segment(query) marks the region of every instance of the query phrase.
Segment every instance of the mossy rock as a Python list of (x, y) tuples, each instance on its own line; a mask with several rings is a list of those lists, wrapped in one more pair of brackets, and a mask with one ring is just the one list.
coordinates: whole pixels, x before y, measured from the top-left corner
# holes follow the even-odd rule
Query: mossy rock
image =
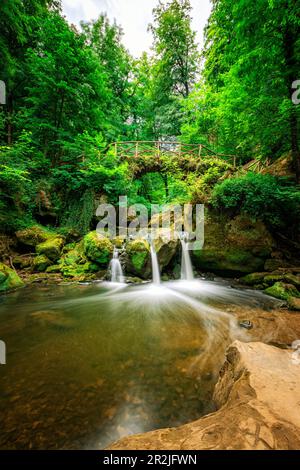
[(53, 266), (49, 266), (46, 270), (46, 273), (50, 274), (55, 273), (60, 273), (61, 271), (61, 267), (58, 265), (51, 265)]
[(23, 282), (15, 271), (6, 265), (2, 263), (0, 263), (0, 293), (2, 293), (19, 288), (24, 286)]
[(151, 268), (150, 245), (146, 240), (142, 239), (139, 239), (128, 242), (126, 248), (126, 272), (142, 278), (147, 280), (151, 274)]
[(240, 282), (247, 285), (252, 286), (259, 284), (262, 282), (263, 282), (264, 278), (268, 273), (264, 272), (260, 272), (256, 273), (257, 272), (253, 273), (252, 273), (245, 276), (240, 279)]
[(18, 269), (23, 269), (31, 267), (33, 262), (33, 258), (29, 255), (25, 256), (17, 256), (13, 257), (12, 262), (14, 267)]
[(60, 237), (56, 237), (54, 238), (50, 238), (46, 241), (36, 246), (36, 250), (37, 254), (42, 255), (44, 255), (49, 259), (53, 261), (57, 261), (59, 259), (64, 243), (64, 239)]
[(113, 245), (109, 239), (100, 235), (95, 231), (91, 232), (84, 237), (83, 245), (84, 247), (84, 252), (87, 258), (92, 261), (97, 263), (102, 266), (107, 266), (111, 258), (113, 251)]
[(225, 247), (221, 250), (213, 249), (195, 250), (193, 253), (193, 260), (197, 268), (201, 269), (201, 271), (215, 272), (223, 274), (229, 274), (250, 273), (254, 271), (258, 271), (262, 269), (264, 265), (264, 259), (252, 255), (252, 253), (247, 251), (241, 251), (237, 248), (232, 248), (230, 249)]
[(39, 255), (35, 257), (33, 261), (33, 270), (36, 272), (46, 272), (47, 268), (52, 265), (52, 261), (44, 255)]
[(261, 221), (254, 221), (245, 216), (238, 216), (232, 220), (207, 212), (205, 219), (205, 236), (204, 245), (202, 250), (195, 250), (193, 254), (193, 260), (196, 268), (202, 271), (215, 272), (221, 274), (231, 275), (246, 274), (256, 272), (263, 271), (266, 259), (270, 257), (274, 244), (273, 238)]
[(85, 280), (87, 275), (92, 274), (99, 272), (100, 268), (98, 264), (88, 260), (84, 253), (83, 247), (83, 243), (81, 242), (68, 252), (59, 260), (58, 264), (60, 272), (66, 277), (74, 278), (80, 280)]
[(274, 285), (266, 289), (265, 290), (264, 292), (269, 295), (279, 299), (288, 301), (292, 297), (300, 298), (300, 294), (296, 287), (294, 285), (281, 282), (276, 282)]
[(37, 245), (47, 241), (50, 238), (54, 236), (54, 234), (50, 232), (39, 226), (33, 226), (16, 232), (16, 237), (19, 243), (28, 247), (36, 247)]
[(287, 282), (294, 285), (298, 288), (300, 287), (300, 275), (295, 275), (291, 273), (286, 273), (284, 277), (285, 282)]

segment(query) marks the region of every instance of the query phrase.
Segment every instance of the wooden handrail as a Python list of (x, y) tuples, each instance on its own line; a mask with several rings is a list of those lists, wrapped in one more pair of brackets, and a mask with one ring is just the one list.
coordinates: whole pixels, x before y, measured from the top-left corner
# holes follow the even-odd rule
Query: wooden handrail
[[(158, 140), (156, 141), (143, 141), (133, 140), (131, 141), (120, 141), (111, 143), (105, 150), (106, 152), (109, 148), (113, 147), (115, 151), (115, 155), (123, 158), (132, 156), (136, 158), (145, 154), (147, 150), (153, 150), (156, 157), (159, 158), (161, 154), (167, 153), (171, 153), (179, 156), (190, 155), (195, 157), (195, 159), (200, 160), (212, 156), (219, 158), (231, 158), (235, 169), (237, 165), (237, 162), (240, 157), (236, 155), (221, 154), (209, 148), (201, 143), (194, 144), (179, 142)], [(165, 149), (164, 146), (172, 146), (172, 149)], [(208, 155), (204, 155), (207, 151)]]

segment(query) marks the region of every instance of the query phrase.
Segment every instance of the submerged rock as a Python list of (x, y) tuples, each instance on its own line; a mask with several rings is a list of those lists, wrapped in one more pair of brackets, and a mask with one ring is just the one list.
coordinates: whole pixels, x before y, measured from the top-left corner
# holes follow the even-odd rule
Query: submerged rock
[(148, 449), (165, 450), (169, 449), (176, 450), (265, 450), (272, 449), (277, 450), (296, 449), (300, 448), (300, 413), (299, 409), (300, 365), (293, 358), (294, 351), (281, 349), (261, 343), (242, 343), (236, 340), (228, 349), (225, 363), (220, 373), (220, 377), (214, 391), (214, 400), (219, 410), (191, 423), (175, 428), (164, 429), (128, 437), (121, 440), (109, 446), (109, 450), (141, 450)]
[(23, 282), (15, 271), (6, 265), (2, 263), (0, 263), (0, 293), (3, 293), (24, 286)]

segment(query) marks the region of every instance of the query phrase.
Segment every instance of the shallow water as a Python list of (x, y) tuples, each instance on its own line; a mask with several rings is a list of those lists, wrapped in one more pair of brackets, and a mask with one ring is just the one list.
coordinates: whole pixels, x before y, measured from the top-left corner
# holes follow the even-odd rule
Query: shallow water
[(149, 284), (136, 286), (108, 283), (96, 283), (89, 285), (68, 285), (26, 288), (0, 298), (0, 337), (7, 344), (7, 366), (0, 366), (0, 414), (1, 418), (0, 449), (101, 449), (119, 438), (129, 434), (182, 424), (195, 419), (213, 410), (212, 395), (227, 345), (236, 337), (247, 340), (247, 334), (236, 326), (236, 321), (225, 310), (229, 304), (268, 309), (273, 304), (270, 298), (254, 291), (233, 289), (225, 283), (202, 281), (178, 281), (157, 285)]

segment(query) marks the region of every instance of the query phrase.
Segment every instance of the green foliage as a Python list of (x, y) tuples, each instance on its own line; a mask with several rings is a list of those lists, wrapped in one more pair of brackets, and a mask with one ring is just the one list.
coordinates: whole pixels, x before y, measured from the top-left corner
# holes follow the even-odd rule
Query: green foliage
[(287, 229), (300, 224), (300, 193), (299, 188), (287, 183), (285, 179), (281, 178), (276, 178), (270, 175), (265, 175), (249, 173), (243, 177), (230, 178), (215, 186), (212, 194), (211, 203), (216, 209), (228, 211), (232, 215), (236, 215), (240, 213), (246, 213), (255, 218), (262, 218), (272, 229)]

